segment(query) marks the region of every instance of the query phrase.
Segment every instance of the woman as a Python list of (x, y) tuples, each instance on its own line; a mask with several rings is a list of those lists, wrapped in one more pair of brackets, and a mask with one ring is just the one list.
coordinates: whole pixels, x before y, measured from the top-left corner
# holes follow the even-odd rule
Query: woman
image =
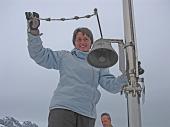
[(49, 110), (48, 127), (94, 127), (95, 123), (96, 115), (96, 105), (101, 97), (99, 90), (97, 89), (99, 85), (106, 90), (112, 93), (116, 93), (120, 92), (123, 85), (127, 84), (127, 78), (124, 74), (116, 78), (115, 76), (109, 73), (109, 69), (101, 69), (93, 67), (89, 65), (86, 59), (89, 51), (93, 43), (93, 35), (91, 31), (87, 28), (83, 27), (82, 28), (78, 28), (74, 31), (72, 40), (75, 48), (71, 51), (64, 51), (66, 50), (58, 51), (52, 51), (51, 49), (43, 47), (38, 28), (41, 22), (38, 19), (39, 15), (35, 12), (33, 13), (27, 12), (26, 17), (28, 21), (28, 47), (29, 53), (32, 59), (38, 64), (48, 69), (52, 69), (59, 70), (60, 76), (59, 82), (51, 100)]

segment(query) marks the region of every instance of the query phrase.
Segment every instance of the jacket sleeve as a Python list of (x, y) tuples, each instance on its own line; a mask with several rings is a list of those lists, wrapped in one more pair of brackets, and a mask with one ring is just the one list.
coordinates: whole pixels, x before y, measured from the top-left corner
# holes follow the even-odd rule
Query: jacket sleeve
[(113, 75), (109, 73), (109, 69), (108, 68), (106, 69), (100, 69), (99, 76), (99, 82), (100, 86), (109, 92), (114, 93), (114, 94), (120, 92), (123, 86), (127, 84), (128, 84), (128, 80), (126, 75), (124, 74), (123, 74), (120, 76), (116, 77)]
[(48, 48), (44, 48), (42, 44), (42, 40), (41, 40), (40, 36), (35, 36), (29, 33), (28, 34), (28, 49), (30, 57), (38, 64), (41, 66), (42, 66), (48, 69), (56, 69), (58, 70), (60, 66), (60, 61), (61, 63), (62, 56), (64, 53), (65, 52), (59, 51), (52, 51), (52, 50)]

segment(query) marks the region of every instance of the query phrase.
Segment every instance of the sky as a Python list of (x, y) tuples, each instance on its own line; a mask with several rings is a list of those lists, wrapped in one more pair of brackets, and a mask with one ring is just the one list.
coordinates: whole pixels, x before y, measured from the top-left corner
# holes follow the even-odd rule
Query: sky
[[(25, 12), (29, 11), (32, 12), (34, 11), (39, 13), (41, 18), (70, 18), (76, 16), (82, 16), (93, 13), (94, 8), (98, 8), (99, 17), (104, 38), (124, 38), (122, 7), (122, 0), (42, 0), (3, 0), (0, 4), (0, 14), (1, 18), (0, 23), (0, 85), (0, 118), (7, 116), (11, 116), (21, 121), (29, 120), (36, 123), (41, 127), (47, 127), (48, 111), (50, 100), (57, 85), (59, 79), (59, 75), (58, 71), (52, 70), (48, 70), (36, 64), (29, 56), (27, 48), (27, 23), (25, 17)], [(170, 103), (169, 95), (170, 83), (169, 79), (170, 77), (170, 57), (168, 57), (168, 52), (170, 45), (170, 12), (170, 0), (133, 0), (134, 6), (134, 13), (136, 33), (138, 53), (138, 57), (141, 62), (145, 72), (141, 77), (144, 77), (146, 90), (145, 99), (145, 103), (141, 105), (142, 127), (170, 127), (170, 109), (169, 111)], [(43, 33), (42, 38), (44, 47), (50, 48), (54, 50), (59, 50), (64, 49), (69, 51), (73, 49), (72, 40), (72, 33), (75, 28), (84, 26), (90, 28), (94, 35), (94, 39), (100, 38), (100, 35), (96, 18), (95, 16), (89, 19), (82, 19), (74, 21), (67, 21), (63, 22), (59, 21), (51, 22), (41, 21), (40, 31)], [(124, 95), (116, 94), (111, 94), (99, 87), (102, 94), (101, 98), (97, 106), (97, 112), (96, 127), (102, 126), (100, 120), (101, 113), (106, 112), (110, 113), (112, 118), (112, 122), (115, 127), (127, 127), (127, 112), (126, 99)], [(120, 72), (117, 64), (110, 69), (112, 73), (118, 76)]]

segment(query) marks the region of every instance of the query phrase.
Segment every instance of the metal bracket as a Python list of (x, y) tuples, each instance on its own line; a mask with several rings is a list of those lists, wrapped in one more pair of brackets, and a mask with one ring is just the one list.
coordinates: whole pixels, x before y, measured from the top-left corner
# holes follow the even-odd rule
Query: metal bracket
[(124, 48), (127, 48), (129, 46), (135, 46), (133, 42), (131, 40), (130, 42), (126, 42)]
[(138, 78), (138, 82), (140, 82), (136, 84), (138, 85), (133, 86), (135, 85), (127, 85), (123, 86), (122, 90), (121, 91), (121, 95), (122, 95), (124, 91), (125, 95), (130, 94), (132, 94), (133, 97), (136, 97), (137, 94), (139, 97), (142, 97), (142, 101), (144, 105), (145, 99), (145, 91), (144, 78)]
[(140, 84), (137, 83), (137, 86), (127, 85), (126, 85), (122, 88), (121, 95), (124, 91), (125, 95), (130, 94), (132, 94), (133, 97), (136, 97), (137, 94), (140, 98), (141, 97), (142, 87), (141, 88)]

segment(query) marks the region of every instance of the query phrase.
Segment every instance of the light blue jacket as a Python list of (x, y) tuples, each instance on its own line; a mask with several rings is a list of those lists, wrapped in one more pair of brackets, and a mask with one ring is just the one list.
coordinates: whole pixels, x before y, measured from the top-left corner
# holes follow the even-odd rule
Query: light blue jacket
[(51, 49), (43, 47), (41, 38), (38, 36), (34, 36), (28, 33), (28, 48), (30, 56), (36, 63), (48, 69), (54, 69), (59, 70), (60, 76), (60, 80), (51, 100), (50, 107), (49, 106), (50, 109), (59, 108), (68, 109), (88, 117), (92, 118), (96, 118), (96, 104), (97, 104), (99, 100), (101, 95), (98, 89), (99, 85), (106, 90), (112, 93), (116, 93), (120, 92), (123, 85), (127, 84), (127, 77), (124, 75), (117, 77), (117, 78), (113, 75), (109, 73), (109, 69), (101, 69), (93, 67), (87, 63), (86, 58), (88, 53), (80, 51), (81, 50), (74, 49), (71, 51), (72, 52), (63, 50), (64, 51), (52, 51)]

